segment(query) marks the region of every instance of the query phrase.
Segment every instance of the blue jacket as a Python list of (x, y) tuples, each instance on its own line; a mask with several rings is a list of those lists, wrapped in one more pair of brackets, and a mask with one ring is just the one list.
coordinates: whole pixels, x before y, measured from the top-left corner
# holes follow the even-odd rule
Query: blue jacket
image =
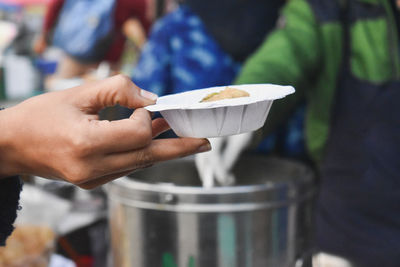
[(209, 35), (201, 19), (186, 6), (180, 6), (179, 8), (162, 18), (153, 27), (149, 39), (144, 48), (140, 56), (139, 61), (133, 73), (132, 79), (139, 87), (150, 90), (159, 95), (163, 95), (182, 92), (190, 90), (214, 86), (231, 84), (237, 73), (241, 65), (233, 61), (231, 57), (223, 51), (213, 38)]

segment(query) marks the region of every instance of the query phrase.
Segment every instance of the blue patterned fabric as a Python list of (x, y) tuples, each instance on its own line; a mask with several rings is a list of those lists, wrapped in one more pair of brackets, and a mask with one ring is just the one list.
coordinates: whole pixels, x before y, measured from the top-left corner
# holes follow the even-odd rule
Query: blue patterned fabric
[[(133, 73), (132, 80), (140, 87), (160, 95), (172, 94), (200, 88), (228, 85), (232, 83), (241, 66), (228, 55), (209, 34), (205, 26), (198, 16), (192, 12), (189, 7), (183, 5), (156, 22), (152, 30), (148, 41), (144, 47), (138, 63)], [(285, 126), (264, 140), (258, 148), (258, 152), (267, 153), (278, 149), (281, 155), (295, 157), (304, 155), (303, 125), (304, 107), (298, 110)]]
[[(264, 153), (269, 153), (273, 151), (277, 154), (284, 157), (294, 158), (303, 160), (308, 161), (305, 148), (304, 131), (304, 126), (305, 106), (303, 103), (294, 113), (285, 124), (278, 129), (272, 134), (263, 140), (257, 148), (257, 152)], [(266, 122), (268, 124), (268, 117)]]
[(145, 46), (140, 57), (138, 64), (134, 71), (132, 79), (139, 86), (160, 95), (176, 93), (200, 88), (231, 84), (238, 72), (240, 65), (232, 60), (207, 33), (205, 28), (199, 17), (192, 13), (188, 7), (182, 6), (177, 9), (158, 21), (154, 26), (148, 41)]

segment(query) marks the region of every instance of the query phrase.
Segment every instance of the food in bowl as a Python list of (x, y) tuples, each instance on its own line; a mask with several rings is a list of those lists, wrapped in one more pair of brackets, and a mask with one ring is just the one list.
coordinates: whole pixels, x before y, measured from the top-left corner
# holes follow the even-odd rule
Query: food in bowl
[(225, 89), (219, 92), (217, 92), (211, 93), (204, 97), (200, 102), (211, 102), (225, 99), (229, 99), (243, 97), (249, 97), (250, 95), (249, 93), (243, 90), (233, 88), (229, 87), (226, 87)]
[[(264, 125), (273, 101), (294, 93), (295, 89), (291, 86), (285, 86), (269, 84), (250, 84), (246, 85), (232, 85), (206, 88), (188, 91), (181, 93), (163, 96), (158, 98), (156, 104), (144, 108), (151, 112), (160, 112), (177, 135), (181, 137), (203, 138), (227, 136), (253, 131), (259, 129)], [(249, 93), (249, 97), (241, 97), (218, 101), (214, 101), (200, 102), (204, 97), (214, 93), (224, 91), (228, 87)]]

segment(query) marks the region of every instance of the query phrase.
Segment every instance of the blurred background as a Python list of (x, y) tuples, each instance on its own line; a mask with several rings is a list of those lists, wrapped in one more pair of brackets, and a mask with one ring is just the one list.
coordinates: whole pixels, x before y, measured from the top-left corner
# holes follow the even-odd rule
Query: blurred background
[[(312, 252), (311, 235), (312, 200), (314, 193), (314, 176), (304, 151), (303, 130), (304, 105), (300, 104), (286, 124), (259, 144), (257, 148), (247, 151), (235, 170), (236, 177), (246, 177), (246, 181), (224, 191), (207, 191), (205, 200), (193, 158), (161, 165), (149, 171), (139, 172), (120, 184), (88, 191), (61, 182), (47, 181), (38, 177), (23, 177), (25, 183), (21, 198), (17, 229), (4, 248), (0, 248), (0, 266), (75, 266), (80, 267), (99, 266), (194, 266), (308, 266)], [(0, 0), (0, 107), (10, 107), (34, 95), (61, 90), (121, 73), (129, 76), (138, 86), (162, 95), (206, 87), (232, 84), (242, 65), (276, 26), (279, 12), (285, 1), (195, 0)], [(119, 107), (110, 107), (101, 112), (101, 118), (111, 120), (127, 117), (132, 111)], [(286, 156), (285, 160), (265, 157), (271, 155)], [(244, 147), (238, 147), (237, 158)], [(174, 136), (171, 131), (164, 136)]]
[[(58, 90), (89, 80), (97, 79), (100, 74), (104, 77), (118, 72), (130, 75), (143, 45), (147, 38), (151, 25), (159, 18), (176, 7), (176, 2), (172, 0), (163, 0), (121, 1), (118, 5), (113, 1), (103, 4), (99, 2), (99, 6), (103, 5), (103, 9), (110, 8), (106, 14), (103, 10), (96, 10), (91, 12), (99, 17), (92, 20), (92, 33), (88, 30), (80, 35), (87, 33), (91, 34), (85, 41), (92, 38), (90, 42), (95, 43), (100, 39), (104, 38), (104, 32), (98, 33), (95, 28), (109, 28), (108, 30), (114, 32), (108, 40), (89, 48), (98, 51), (87, 57), (74, 54), (61, 44), (69, 36), (64, 31), (66, 27), (63, 21), (69, 21), (70, 27), (76, 32), (76, 25), (71, 25), (70, 16), (79, 16), (85, 6), (76, 8), (69, 6), (63, 1), (41, 0), (22, 1), (2, 0), (0, 4), (1, 34), (0, 46), (1, 66), (1, 87), (0, 96), (1, 100), (16, 101), (47, 91)], [(24, 73), (25, 79), (18, 79), (18, 73)], [(55, 32), (63, 32), (55, 36)], [(103, 64), (99, 71), (99, 63)], [(101, 24), (100, 20), (107, 20)], [(81, 44), (75, 44), (78, 48)], [(107, 15), (110, 18), (104, 19)]]
[[(400, 0), (292, 0), (0, 0), (0, 107), (10, 107), (32, 96), (61, 90), (121, 73), (127, 75), (138, 86), (161, 96), (207, 87), (243, 84), (269, 83), (294, 86), (297, 92), (274, 103), (263, 128), (259, 131), (210, 140), (214, 150), (203, 154), (163, 163), (116, 180), (95, 190), (85, 191), (65, 183), (28, 176), (22, 177), (24, 185), (14, 234), (0, 250), (0, 267), (35, 266), (120, 267), (308, 267), (353, 267), (400, 266), (399, 153), (400, 44)], [(116, 105), (100, 111), (100, 119), (113, 120), (129, 117), (132, 111)], [(159, 138), (176, 136), (171, 130)]]

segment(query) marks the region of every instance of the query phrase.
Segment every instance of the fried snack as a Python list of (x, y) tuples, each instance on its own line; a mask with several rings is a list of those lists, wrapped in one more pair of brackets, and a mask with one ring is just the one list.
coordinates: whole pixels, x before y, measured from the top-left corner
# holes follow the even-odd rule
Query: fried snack
[(44, 267), (48, 266), (49, 258), (54, 245), (55, 235), (53, 231), (49, 228), (44, 226), (35, 226), (25, 225), (23, 226), (17, 226), (12, 235), (8, 239), (5, 247), (0, 247), (0, 267), (18, 267), (22, 266), (37, 267)]
[(200, 102), (211, 102), (225, 99), (229, 99), (243, 97), (248, 97), (250, 96), (248, 92), (242, 90), (229, 87), (226, 87), (225, 89), (219, 92), (215, 92), (210, 94), (203, 98)]

